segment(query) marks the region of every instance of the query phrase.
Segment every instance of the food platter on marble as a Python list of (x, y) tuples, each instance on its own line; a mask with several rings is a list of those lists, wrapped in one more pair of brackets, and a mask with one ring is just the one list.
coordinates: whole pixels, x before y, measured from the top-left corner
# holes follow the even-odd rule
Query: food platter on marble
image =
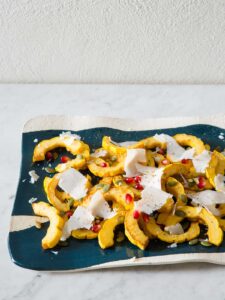
[(224, 145), (224, 129), (209, 125), (198, 124), (182, 127), (158, 129), (122, 130), (114, 127), (113, 119), (109, 119), (108, 127), (104, 119), (103, 126), (94, 126), (101, 124), (101, 120), (88, 122), (89, 129), (86, 124), (68, 126), (66, 121), (58, 123), (57, 117), (51, 117), (51, 126), (46, 118), (44, 128), (43, 121), (31, 120), (25, 127), (22, 140), (22, 157), (21, 172), (12, 217), (9, 239), (9, 249), (12, 259), (16, 264), (29, 269), (54, 271), (67, 270), (84, 270), (92, 268), (171, 263), (190, 261), (206, 261), (224, 264), (225, 260), (225, 243), (223, 239), (225, 208), (224, 180), (225, 158), (223, 153)]

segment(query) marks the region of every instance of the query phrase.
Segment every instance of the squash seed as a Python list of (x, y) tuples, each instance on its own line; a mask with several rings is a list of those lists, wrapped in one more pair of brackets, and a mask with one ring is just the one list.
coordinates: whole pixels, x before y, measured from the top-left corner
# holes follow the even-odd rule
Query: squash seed
[(71, 208), (72, 205), (73, 207), (74, 201), (74, 199), (73, 198), (69, 198), (67, 201), (67, 202)]
[(188, 200), (186, 195), (185, 194), (181, 194), (179, 197), (179, 198), (184, 204), (188, 204), (187, 203)]
[(175, 213), (175, 215), (181, 217), (185, 217), (186, 216), (185, 212), (184, 212), (180, 210), (176, 210)]
[(123, 185), (123, 180), (118, 180), (114, 183), (119, 186)]
[(83, 159), (83, 155), (82, 154), (78, 154), (77, 157), (77, 159)]
[(104, 194), (105, 193), (109, 191), (110, 185), (111, 184), (104, 184), (103, 189)]
[(54, 168), (46, 167), (45, 166), (45, 171), (50, 174), (56, 173), (55, 169)]
[(116, 160), (117, 162), (117, 156), (112, 156), (111, 159), (111, 161), (115, 162)]
[(190, 187), (194, 187), (195, 185), (195, 184), (194, 180), (190, 179), (192, 180), (188, 180), (188, 186)]
[(172, 181), (168, 181), (167, 184), (169, 187), (172, 187), (177, 185), (177, 181), (171, 180)]
[(189, 243), (190, 246), (195, 245), (199, 242), (199, 239), (195, 238), (197, 239), (190, 240)]
[(206, 241), (202, 241), (200, 242), (202, 246), (209, 247), (213, 245), (209, 242), (207, 241)]

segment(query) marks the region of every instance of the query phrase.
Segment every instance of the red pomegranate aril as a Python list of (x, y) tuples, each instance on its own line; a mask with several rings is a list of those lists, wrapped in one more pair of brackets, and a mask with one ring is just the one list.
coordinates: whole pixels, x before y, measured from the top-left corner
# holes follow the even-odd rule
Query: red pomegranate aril
[(96, 233), (99, 232), (100, 228), (101, 230), (101, 225), (99, 224), (94, 224), (91, 228), (92, 231)]
[(131, 194), (127, 193), (125, 196), (126, 201), (128, 204), (132, 202), (133, 200), (133, 198)]
[(189, 161), (189, 159), (182, 159), (181, 162), (183, 164), (187, 164)]
[(165, 153), (164, 149), (161, 148), (156, 152), (162, 155), (166, 154)]
[(138, 190), (143, 190), (143, 186), (139, 183), (135, 185), (135, 188)]
[(46, 155), (46, 159), (49, 160), (53, 159), (53, 154), (51, 152), (47, 152)]
[(101, 167), (107, 167), (107, 163), (105, 162), (103, 162), (99, 165), (101, 165)]
[(64, 163), (68, 162), (69, 158), (68, 156), (62, 156), (61, 158), (61, 162)]
[(73, 215), (73, 211), (70, 211), (66, 212), (67, 217), (69, 218)]
[(199, 189), (201, 189), (205, 187), (206, 183), (204, 177), (199, 176), (201, 177), (198, 178), (199, 182), (197, 185)]
[(135, 183), (140, 183), (141, 179), (141, 176), (136, 176), (134, 179)]
[(133, 217), (134, 219), (138, 219), (140, 216), (140, 212), (137, 210), (136, 209), (133, 213)]
[(166, 159), (164, 159), (160, 162), (164, 165), (168, 165), (169, 163), (170, 162)]
[(150, 218), (148, 214), (144, 213), (142, 213), (142, 215), (144, 222), (148, 223)]
[(134, 182), (134, 178), (132, 177), (126, 177), (125, 180), (126, 183), (129, 184), (133, 183)]

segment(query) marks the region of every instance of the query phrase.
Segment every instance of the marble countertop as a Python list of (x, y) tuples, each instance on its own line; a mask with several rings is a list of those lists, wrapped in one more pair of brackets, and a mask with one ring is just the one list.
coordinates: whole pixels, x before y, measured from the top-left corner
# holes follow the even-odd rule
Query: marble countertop
[(7, 237), (11, 211), (16, 190), (19, 172), (20, 160), (21, 134), (22, 126), (26, 121), (34, 116), (44, 114), (59, 114), (147, 118), (200, 115), (205, 116), (225, 112), (225, 86), (189, 86), (107, 85), (0, 85), (0, 125), (2, 138), (0, 152), (0, 163), (1, 167), (0, 184), (1, 197), (0, 214), (0, 300), (19, 299), (58, 299), (62, 296), (66, 299), (81, 299), (85, 300), (107, 298), (107, 300), (114, 299), (135, 299), (148, 296), (152, 299), (173, 299), (177, 297), (184, 299), (211, 299), (218, 300), (225, 299), (225, 289), (224, 282), (225, 270), (224, 266), (211, 265), (203, 263), (172, 265), (156, 266), (92, 271), (77, 273), (41, 273), (23, 269), (16, 266), (10, 261), (7, 248)]

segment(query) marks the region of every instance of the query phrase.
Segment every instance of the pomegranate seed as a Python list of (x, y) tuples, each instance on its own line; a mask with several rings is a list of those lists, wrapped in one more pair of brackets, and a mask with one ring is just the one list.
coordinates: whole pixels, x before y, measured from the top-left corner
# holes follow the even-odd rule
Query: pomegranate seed
[(61, 162), (64, 163), (68, 162), (69, 158), (70, 157), (64, 156), (61, 157)]
[(53, 154), (51, 152), (47, 152), (46, 155), (46, 159), (49, 160), (53, 159)]
[(136, 176), (134, 179), (135, 183), (140, 183), (141, 179), (141, 176)]
[(73, 211), (68, 211), (67, 213), (66, 211), (66, 215), (69, 219), (73, 214)]
[(169, 163), (170, 162), (166, 159), (164, 159), (160, 162), (164, 165), (168, 165)]
[(149, 219), (149, 215), (145, 213), (142, 213), (142, 215), (144, 222), (148, 223), (150, 218)]
[(96, 233), (99, 232), (100, 228), (101, 230), (101, 225), (99, 224), (94, 224), (91, 228), (92, 231)]
[(133, 217), (134, 219), (138, 219), (140, 216), (140, 212), (136, 210), (133, 212)]
[(130, 177), (126, 177), (125, 180), (126, 183), (129, 184), (133, 183), (134, 182), (134, 178)]
[(135, 186), (136, 189), (139, 190), (143, 190), (143, 186), (139, 183), (138, 182)]
[(157, 152), (162, 155), (166, 154), (165, 153), (164, 149), (160, 148)]
[(189, 161), (189, 159), (182, 159), (181, 162), (183, 164), (187, 164)]
[(200, 176), (198, 179), (199, 181), (198, 185), (197, 185), (199, 189), (200, 189), (204, 188), (206, 184), (205, 181), (204, 177)]
[(105, 162), (103, 162), (99, 165), (101, 165), (101, 167), (107, 167), (107, 163)]
[(125, 196), (126, 201), (128, 204), (132, 202), (133, 200), (133, 198), (131, 194), (127, 193)]

